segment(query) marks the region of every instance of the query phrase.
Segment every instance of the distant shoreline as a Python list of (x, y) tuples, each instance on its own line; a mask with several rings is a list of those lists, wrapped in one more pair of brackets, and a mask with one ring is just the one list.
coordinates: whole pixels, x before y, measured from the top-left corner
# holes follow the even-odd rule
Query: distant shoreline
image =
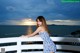
[[(35, 25), (0, 25), (1, 26), (37, 26)], [(53, 25), (56, 26), (80, 26), (80, 25), (61, 25), (51, 24), (47, 26)]]

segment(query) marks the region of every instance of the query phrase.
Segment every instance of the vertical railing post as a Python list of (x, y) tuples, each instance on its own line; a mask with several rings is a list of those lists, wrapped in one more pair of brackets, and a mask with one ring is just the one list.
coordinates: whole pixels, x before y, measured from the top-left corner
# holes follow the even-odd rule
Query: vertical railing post
[(6, 53), (5, 50), (5, 48), (1, 48), (1, 52), (0, 53)]
[(21, 41), (18, 37), (17, 45), (18, 49), (17, 47), (17, 53), (21, 53)]

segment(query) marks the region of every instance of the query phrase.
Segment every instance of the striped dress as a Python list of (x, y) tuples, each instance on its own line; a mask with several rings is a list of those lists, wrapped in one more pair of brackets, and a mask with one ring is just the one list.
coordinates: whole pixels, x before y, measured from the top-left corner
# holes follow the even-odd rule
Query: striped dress
[(43, 39), (43, 49), (44, 47), (43, 52), (45, 53), (55, 52), (54, 53), (56, 52), (56, 46), (52, 40), (50, 38), (48, 32), (44, 31), (45, 32), (39, 32), (40, 37)]

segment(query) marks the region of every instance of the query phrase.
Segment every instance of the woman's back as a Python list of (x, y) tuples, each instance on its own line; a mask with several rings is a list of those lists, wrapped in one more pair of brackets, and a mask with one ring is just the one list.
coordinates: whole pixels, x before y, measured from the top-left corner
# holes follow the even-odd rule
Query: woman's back
[(39, 32), (39, 36), (43, 39), (43, 41), (44, 53), (50, 53), (50, 51), (56, 52), (56, 46), (52, 40), (51, 40), (47, 31), (42, 31), (44, 32)]

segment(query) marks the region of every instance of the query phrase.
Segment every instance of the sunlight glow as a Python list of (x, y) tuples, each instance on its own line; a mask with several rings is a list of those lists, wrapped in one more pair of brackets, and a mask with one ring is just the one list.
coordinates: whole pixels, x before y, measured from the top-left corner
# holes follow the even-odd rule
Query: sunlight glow
[(21, 23), (19, 24), (22, 25), (36, 25), (36, 22), (29, 18), (30, 19), (23, 19)]

